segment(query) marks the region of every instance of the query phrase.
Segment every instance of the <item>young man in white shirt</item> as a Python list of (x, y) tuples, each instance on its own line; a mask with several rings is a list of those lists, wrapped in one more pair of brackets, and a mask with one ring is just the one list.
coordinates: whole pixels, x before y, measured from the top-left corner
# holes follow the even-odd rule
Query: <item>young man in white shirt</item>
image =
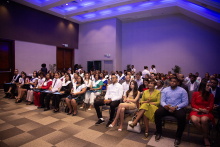
[(156, 75), (156, 72), (155, 65), (152, 65), (150, 71), (150, 73), (155, 73)]
[(100, 106), (106, 105), (110, 105), (110, 118), (106, 126), (107, 128), (113, 121), (115, 112), (115, 108), (120, 104), (120, 100), (122, 99), (123, 92), (123, 88), (121, 84), (117, 83), (117, 76), (113, 75), (111, 77), (112, 84), (111, 84), (108, 86), (104, 101), (95, 101), (94, 106), (96, 110), (97, 115), (99, 119), (95, 124), (95, 125), (99, 125), (105, 122), (102, 116), (102, 112), (100, 110)]
[(200, 83), (197, 81), (196, 80), (196, 76), (195, 75), (191, 75), (190, 79), (191, 80), (187, 82), (186, 85), (188, 86), (188, 90), (191, 91), (198, 91)]
[(131, 75), (131, 72), (128, 71), (127, 74), (128, 75), (131, 77), (131, 80), (134, 80), (134, 76)]
[(147, 73), (150, 77), (150, 72), (148, 70), (148, 66), (144, 66), (144, 70), (142, 72), (142, 77), (146, 77), (145, 76)]
[(135, 82), (136, 81), (139, 89), (139, 87), (142, 83), (143, 85), (143, 79), (141, 79), (141, 77), (140, 73), (137, 73), (136, 76)]
[(131, 78), (128, 74), (125, 78), (125, 82), (123, 84), (122, 82), (123, 90), (123, 98), (124, 100), (127, 90), (129, 90), (130, 80), (131, 82)]
[(131, 71), (135, 71), (133, 72), (136, 73), (136, 68), (135, 70), (134, 65), (131, 66)]

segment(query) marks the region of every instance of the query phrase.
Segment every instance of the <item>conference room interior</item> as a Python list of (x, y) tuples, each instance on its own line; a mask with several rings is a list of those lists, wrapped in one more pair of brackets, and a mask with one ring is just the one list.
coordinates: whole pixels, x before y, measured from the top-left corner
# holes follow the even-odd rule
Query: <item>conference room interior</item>
[[(128, 66), (134, 65), (135, 71), (134, 77), (140, 71), (141, 75), (145, 67), (150, 71), (152, 65), (156, 66), (157, 73), (167, 74), (170, 70), (175, 76), (174, 67), (180, 67), (179, 73), (187, 77), (191, 74), (199, 73), (199, 77), (204, 78), (206, 73), (211, 75), (220, 74), (219, 60), (220, 48), (220, 2), (216, 0), (0, 0), (0, 7), (0, 147), (17, 146), (27, 147), (34, 146), (57, 147), (61, 146), (88, 147), (110, 146), (167, 147), (174, 146), (177, 124), (175, 119), (168, 119), (162, 120), (162, 136), (159, 141), (155, 140), (156, 132), (155, 122), (149, 121), (149, 136), (144, 139), (145, 131), (144, 119), (140, 119), (141, 133), (127, 131), (128, 123), (136, 113), (125, 113), (122, 132), (118, 130), (121, 120), (112, 128), (106, 126), (111, 112), (109, 108), (100, 107), (105, 124), (95, 125), (98, 120), (96, 108), (87, 104), (81, 109), (83, 103), (78, 103), (76, 116), (64, 111), (68, 108), (65, 99), (60, 101), (58, 112), (54, 112), (51, 99), (50, 104), (50, 110), (45, 111), (33, 102), (28, 105), (26, 98), (29, 93), (25, 92), (21, 102), (15, 103), (18, 92), (15, 88), (15, 97), (11, 99), (5, 97), (4, 85), (11, 84), (16, 69), (19, 74), (24, 71), (31, 80), (35, 71), (40, 71), (44, 62), (48, 71), (67, 71), (71, 69), (74, 74), (79, 67), (85, 72), (83, 76), (92, 69), (102, 71), (107, 71), (110, 77), (111, 72), (129, 70)], [(200, 147), (204, 146), (204, 135), (187, 119), (191, 112), (191, 108), (186, 110), (186, 125), (179, 146)], [(210, 146), (219, 147), (220, 143), (219, 139), (220, 133), (219, 111), (213, 110), (215, 125), (210, 124), (209, 134)], [(193, 93), (188, 94), (190, 101)], [(112, 83), (107, 83), (107, 87)]]

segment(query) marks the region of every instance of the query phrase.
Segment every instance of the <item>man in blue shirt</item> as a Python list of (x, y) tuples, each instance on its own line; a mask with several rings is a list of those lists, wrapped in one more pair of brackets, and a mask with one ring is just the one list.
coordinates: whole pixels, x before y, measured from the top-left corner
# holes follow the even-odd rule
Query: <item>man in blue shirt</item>
[(174, 144), (175, 145), (179, 145), (181, 140), (182, 134), (185, 128), (186, 117), (186, 113), (184, 109), (188, 104), (188, 95), (185, 89), (182, 88), (178, 86), (178, 80), (176, 77), (171, 79), (170, 86), (166, 88), (162, 91), (161, 98), (161, 106), (163, 106), (156, 110), (155, 115), (156, 132), (157, 134), (155, 138), (156, 141), (160, 141), (159, 140), (161, 136), (162, 132), (161, 118), (165, 116), (173, 116), (177, 119), (178, 123), (178, 128), (176, 134), (176, 138)]

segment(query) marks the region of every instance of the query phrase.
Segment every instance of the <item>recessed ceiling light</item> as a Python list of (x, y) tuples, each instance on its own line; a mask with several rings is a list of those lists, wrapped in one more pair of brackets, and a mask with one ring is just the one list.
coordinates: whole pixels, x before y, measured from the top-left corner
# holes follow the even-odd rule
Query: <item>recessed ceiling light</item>
[(67, 3), (66, 5), (68, 5)]

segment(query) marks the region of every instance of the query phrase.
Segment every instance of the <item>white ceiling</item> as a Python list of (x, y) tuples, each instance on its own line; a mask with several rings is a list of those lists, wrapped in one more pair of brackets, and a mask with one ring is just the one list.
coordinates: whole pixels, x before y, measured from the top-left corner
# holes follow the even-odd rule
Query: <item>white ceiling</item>
[(181, 13), (201, 22), (214, 28), (220, 30), (220, 5), (219, 0), (74, 0), (76, 1), (70, 0), (12, 0), (19, 3), (41, 11), (63, 18), (73, 22), (80, 23), (78, 24), (94, 21), (116, 17), (123, 21), (148, 17), (152, 17), (160, 15), (164, 15), (177, 13)]

